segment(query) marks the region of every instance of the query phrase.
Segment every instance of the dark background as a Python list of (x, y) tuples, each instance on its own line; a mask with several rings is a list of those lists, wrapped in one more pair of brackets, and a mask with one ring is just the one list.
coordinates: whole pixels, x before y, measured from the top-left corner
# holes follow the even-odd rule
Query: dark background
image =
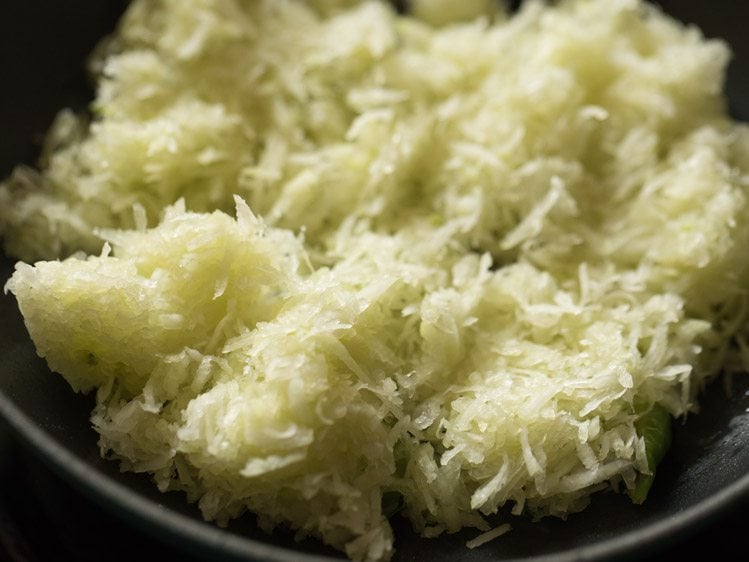
[[(0, 178), (8, 174), (15, 162), (33, 162), (41, 138), (56, 112), (63, 107), (83, 108), (89, 98), (83, 61), (103, 32), (112, 28), (125, 3), (120, 0), (0, 0)], [(190, 559), (183, 553), (163, 545), (85, 497), (80, 491), (62, 480), (17, 440), (0, 420), (0, 559), (15, 562), (71, 560), (84, 561), (141, 559), (147, 553), (165, 562)], [(749, 3), (739, 0), (664, 0), (659, 4), (685, 22), (697, 22), (708, 37), (725, 37), (733, 47), (734, 55), (726, 86), (734, 116), (749, 121), (749, 40), (746, 36), (749, 19)], [(702, 522), (690, 535), (673, 537), (673, 543), (645, 558), (651, 560), (697, 560), (709, 555), (710, 559), (743, 560), (741, 553), (749, 542), (749, 507), (744, 500), (731, 511)]]

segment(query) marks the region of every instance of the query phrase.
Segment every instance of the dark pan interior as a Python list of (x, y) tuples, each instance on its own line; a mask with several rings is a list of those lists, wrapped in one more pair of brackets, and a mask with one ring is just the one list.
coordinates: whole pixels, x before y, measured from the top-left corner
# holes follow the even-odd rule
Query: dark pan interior
[[(418, 539), (405, 521), (394, 521), (397, 537), (396, 561), (429, 559), (472, 562), (515, 559), (534, 560), (561, 560), (630, 558), (663, 549), (730, 508), (747, 505), (749, 489), (749, 377), (735, 377), (731, 396), (727, 398), (725, 381), (713, 384), (702, 398), (703, 412), (675, 426), (674, 444), (659, 470), (655, 485), (645, 506), (633, 506), (624, 495), (599, 494), (587, 510), (564, 521), (552, 519), (533, 524), (520, 518), (503, 539), (469, 551), (463, 544), (477, 533), (469, 531), (433, 540)], [(116, 464), (101, 460), (88, 418), (93, 398), (77, 395), (36, 356), (12, 297), (2, 296), (0, 306), (0, 415), (29, 448), (80, 490), (130, 524), (197, 557), (228, 560), (321, 560), (341, 557), (313, 541), (294, 543), (289, 532), (270, 537), (257, 530), (250, 515), (225, 530), (203, 523), (196, 508), (186, 504), (181, 494), (160, 494), (145, 475), (121, 474)], [(96, 0), (59, 2), (34, 1), (5, 3), (0, 9), (0, 57), (4, 86), (0, 90), (0, 119), (5, 131), (0, 137), (0, 175), (5, 176), (18, 161), (33, 161), (39, 139), (56, 111), (64, 106), (83, 107), (90, 96), (81, 62), (100, 36), (110, 31), (125, 2)], [(667, 10), (688, 22), (697, 22), (709, 35), (726, 37), (736, 52), (727, 84), (732, 113), (739, 118), (749, 118), (749, 43), (743, 35), (749, 9), (744, 2), (697, 0), (660, 2)], [(13, 263), (4, 255), (0, 261), (0, 283), (9, 277)]]

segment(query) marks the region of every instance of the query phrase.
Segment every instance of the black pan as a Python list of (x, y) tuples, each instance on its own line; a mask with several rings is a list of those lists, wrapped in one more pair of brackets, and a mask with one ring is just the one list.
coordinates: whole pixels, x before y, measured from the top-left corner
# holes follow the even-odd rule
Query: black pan
[[(733, 509), (749, 511), (749, 377), (735, 377), (728, 397), (724, 380), (718, 380), (704, 393), (702, 413), (676, 425), (673, 446), (660, 467), (651, 495), (643, 506), (633, 506), (625, 496), (609, 493), (597, 495), (587, 510), (564, 521), (549, 519), (535, 524), (520, 518), (509, 535), (474, 550), (465, 549), (465, 541), (475, 536), (475, 530), (431, 540), (417, 538), (406, 521), (394, 521), (397, 550), (394, 561), (421, 560), (479, 562), (509, 560), (607, 560), (651, 555), (669, 547)], [(0, 415), (19, 441), (77, 489), (120, 519), (123, 525), (136, 527), (192, 559), (304, 561), (340, 559), (339, 554), (313, 541), (294, 543), (291, 534), (281, 533), (270, 537), (257, 530), (252, 516), (247, 516), (223, 530), (203, 522), (196, 507), (187, 505), (182, 494), (160, 494), (146, 476), (120, 473), (116, 463), (101, 460), (88, 418), (94, 399), (76, 394), (36, 356), (12, 296), (0, 296)], [(83, 107), (90, 96), (81, 63), (98, 38), (110, 31), (125, 3), (120, 1), (88, 0), (50, 1), (5, 2), (0, 9), (0, 58), (3, 81), (0, 85), (0, 175), (5, 176), (17, 161), (32, 161), (38, 141), (57, 109), (66, 106)], [(749, 118), (749, 41), (743, 36), (749, 10), (745, 2), (698, 0), (662, 1), (664, 8), (683, 20), (699, 24), (709, 36), (722, 36), (731, 42), (736, 54), (729, 73), (728, 90), (732, 113), (738, 118)], [(12, 261), (0, 255), (0, 283), (10, 277)], [(726, 555), (718, 543), (711, 545), (717, 557)]]

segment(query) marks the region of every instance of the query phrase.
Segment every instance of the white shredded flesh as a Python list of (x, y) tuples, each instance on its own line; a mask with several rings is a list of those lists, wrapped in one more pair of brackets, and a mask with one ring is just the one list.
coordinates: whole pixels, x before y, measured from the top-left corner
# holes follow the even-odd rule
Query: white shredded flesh
[(470, 549), (476, 548), (505, 534), (511, 530), (510, 524), (502, 524), (466, 542), (466, 547)]
[(592, 493), (610, 487), (624, 492), (654, 470), (635, 422), (656, 406), (677, 417), (696, 410), (699, 390), (719, 371), (739, 372), (749, 367), (747, 309), (749, 270), (749, 128), (728, 118), (721, 87), (729, 49), (636, 0), (528, 2), (510, 17), (488, 1), (415, 0), (412, 14), (398, 14), (387, 2), (327, 0), (134, 0), (118, 28), (91, 61), (99, 84), (90, 119), (62, 111), (49, 135), (38, 171), (22, 166), (0, 186), (0, 228), (7, 252), (24, 260), (6, 286), (16, 297), (37, 350), (78, 391), (97, 391), (93, 420), (103, 454), (118, 459), (127, 470), (152, 474), (160, 490), (183, 490), (208, 519), (223, 524), (250, 509), (267, 531), (281, 524), (323, 540), (356, 560), (388, 560), (395, 548), (384, 497), (401, 499), (400, 513), (425, 538), (470, 527), (486, 532), (468, 543), (474, 547), (505, 532), (506, 524), (489, 531), (494, 513), (566, 516), (585, 507)]

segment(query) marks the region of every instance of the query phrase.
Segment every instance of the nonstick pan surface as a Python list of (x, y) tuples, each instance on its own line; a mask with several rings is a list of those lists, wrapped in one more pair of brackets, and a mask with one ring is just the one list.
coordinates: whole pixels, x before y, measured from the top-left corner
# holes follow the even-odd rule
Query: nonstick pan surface
[[(590, 508), (563, 521), (551, 518), (534, 524), (521, 518), (513, 523), (513, 532), (476, 550), (465, 549), (465, 541), (476, 535), (474, 530), (430, 540), (417, 538), (406, 521), (394, 520), (397, 550), (394, 561), (421, 560), (478, 562), (508, 560), (605, 560), (640, 557), (668, 547), (733, 508), (745, 508), (749, 503), (749, 377), (737, 376), (731, 381), (719, 379), (703, 394), (702, 413), (690, 417), (685, 423), (675, 422), (674, 445), (659, 468), (657, 480), (645, 505), (635, 506), (623, 495), (606, 493), (595, 496)], [(340, 554), (311, 541), (296, 544), (291, 533), (267, 535), (256, 529), (252, 516), (246, 516), (224, 530), (203, 522), (196, 507), (186, 504), (183, 494), (160, 494), (147, 476), (121, 473), (116, 463), (102, 460), (88, 419), (94, 399), (73, 393), (61, 377), (51, 373), (35, 353), (12, 296), (0, 296), (0, 415), (23, 444), (74, 486), (124, 521), (191, 557), (227, 560), (272, 560), (283, 561), (340, 559)], [(17, 161), (32, 162), (38, 141), (57, 110), (66, 106), (83, 107), (90, 94), (81, 63), (99, 38), (111, 30), (125, 2), (96, 0), (48, 1), (7, 2), (0, 9), (0, 69), (4, 78), (0, 91), (0, 121), (5, 129), (0, 137), (0, 176), (6, 176)], [(735, 53), (727, 86), (732, 112), (737, 119), (749, 119), (749, 40), (743, 36), (749, 9), (742, 1), (662, 1), (663, 8), (686, 21), (699, 24), (709, 36), (722, 36), (731, 43)], [(0, 284), (12, 273), (12, 260), (0, 255)]]

